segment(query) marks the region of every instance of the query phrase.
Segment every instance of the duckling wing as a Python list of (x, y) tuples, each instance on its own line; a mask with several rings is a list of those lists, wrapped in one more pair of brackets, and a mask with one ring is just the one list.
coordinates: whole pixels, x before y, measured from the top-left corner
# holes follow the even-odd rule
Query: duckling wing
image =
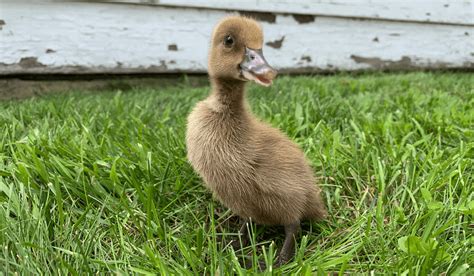
[(277, 129), (271, 127), (263, 124), (259, 128), (258, 140), (256, 140), (257, 146), (256, 174), (259, 178), (259, 186), (262, 190), (270, 192), (299, 193), (308, 186), (314, 186), (315, 181), (312, 170), (301, 149), (285, 135)]

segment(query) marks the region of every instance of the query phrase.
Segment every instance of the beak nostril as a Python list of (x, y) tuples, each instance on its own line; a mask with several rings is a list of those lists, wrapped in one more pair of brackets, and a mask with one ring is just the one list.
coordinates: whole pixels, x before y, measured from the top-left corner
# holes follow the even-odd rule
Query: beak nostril
[(244, 61), (238, 65), (241, 69), (241, 73), (243, 77), (247, 80), (253, 80), (262, 85), (267, 86), (271, 85), (272, 81), (278, 73), (266, 62), (261, 49), (252, 49), (245, 47)]

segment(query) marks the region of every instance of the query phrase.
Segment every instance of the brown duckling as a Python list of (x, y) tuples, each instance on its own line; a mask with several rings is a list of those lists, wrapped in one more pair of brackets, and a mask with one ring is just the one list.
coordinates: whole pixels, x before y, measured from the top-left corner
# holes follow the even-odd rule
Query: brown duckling
[[(260, 25), (255, 21), (246, 17), (232, 16), (224, 19), (215, 27), (212, 36), (208, 64), (208, 70), (212, 89), (210, 95), (196, 105), (188, 118), (186, 138), (188, 159), (193, 167), (203, 179), (206, 186), (222, 204), (229, 208), (246, 222), (250, 219), (260, 224), (271, 225), (283, 225), (285, 229), (285, 242), (279, 254), (278, 264), (286, 263), (294, 254), (295, 235), (299, 232), (300, 221), (304, 219), (323, 219), (326, 215), (326, 209), (320, 195), (320, 189), (316, 184), (312, 169), (299, 147), (280, 131), (266, 123), (259, 121), (250, 111), (245, 99), (245, 85), (247, 81), (254, 81), (260, 85), (269, 86), (276, 75), (276, 71), (268, 65), (262, 53), (263, 35)], [(246, 230), (245, 223), (240, 232)]]

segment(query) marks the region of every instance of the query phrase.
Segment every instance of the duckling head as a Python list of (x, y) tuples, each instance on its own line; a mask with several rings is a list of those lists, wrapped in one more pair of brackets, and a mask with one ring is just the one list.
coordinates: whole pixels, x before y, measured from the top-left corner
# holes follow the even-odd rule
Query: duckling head
[(236, 16), (232, 16), (224, 19), (218, 24), (213, 31), (209, 56), (208, 67), (209, 74), (211, 78), (224, 79), (232, 79), (244, 81), (252, 81), (264, 86), (270, 86), (277, 73), (277, 71), (270, 66), (265, 59), (262, 52), (263, 40), (263, 34), (261, 26), (254, 20), (244, 17)]

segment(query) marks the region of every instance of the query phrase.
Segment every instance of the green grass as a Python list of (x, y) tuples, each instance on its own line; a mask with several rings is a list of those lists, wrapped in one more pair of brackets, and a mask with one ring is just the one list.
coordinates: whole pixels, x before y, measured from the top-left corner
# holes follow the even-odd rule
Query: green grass
[[(238, 229), (229, 211), (213, 200), (186, 160), (184, 138), (186, 117), (195, 103), (206, 96), (208, 89), (178, 85), (171, 88), (150, 90), (112, 91), (96, 94), (77, 92), (71, 94), (0, 103), (0, 272), (26, 274), (88, 274), (105, 272), (148, 274), (245, 274), (259, 272), (256, 268), (246, 270), (239, 265), (248, 255), (254, 262), (265, 259), (269, 265), (283, 240), (283, 229), (253, 225), (253, 244), (242, 251), (234, 251), (219, 240), (221, 235), (230, 236)], [(456, 275), (473, 273), (474, 249), (474, 89), (472, 75), (460, 73), (411, 73), (407, 74), (346, 75), (307, 77), (281, 77), (269, 90), (251, 85), (248, 96), (252, 108), (259, 117), (280, 128), (303, 148), (320, 182), (330, 215), (326, 222), (305, 222), (294, 261), (272, 272), (277, 273), (314, 274), (366, 272), (382, 273), (391, 272), (409, 275), (446, 273)]]

